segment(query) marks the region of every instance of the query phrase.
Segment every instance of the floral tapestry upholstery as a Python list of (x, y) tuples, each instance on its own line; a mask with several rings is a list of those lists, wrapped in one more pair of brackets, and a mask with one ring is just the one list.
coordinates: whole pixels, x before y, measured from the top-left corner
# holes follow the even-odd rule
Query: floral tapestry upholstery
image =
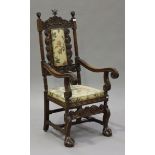
[[(70, 98), (73, 103), (78, 103), (80, 101), (84, 101), (90, 99), (94, 99), (99, 97), (103, 97), (104, 96), (104, 92), (101, 90), (100, 90), (90, 87), (82, 85), (73, 85), (71, 86), (72, 92), (72, 97)], [(48, 91), (48, 95), (61, 101), (65, 103), (64, 92), (64, 90), (65, 92), (64, 87), (57, 87), (59, 88), (52, 89)]]
[(60, 28), (56, 29), (51, 29), (52, 43), (53, 50), (54, 64), (56, 66), (62, 66), (67, 65), (67, 57), (66, 52), (65, 39), (64, 30)]

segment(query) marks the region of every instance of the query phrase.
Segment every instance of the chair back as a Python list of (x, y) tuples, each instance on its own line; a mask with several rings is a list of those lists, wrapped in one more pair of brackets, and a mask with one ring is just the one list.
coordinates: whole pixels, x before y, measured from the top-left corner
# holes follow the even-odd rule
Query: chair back
[[(78, 75), (79, 82), (78, 82), (80, 85), (80, 66), (77, 60), (78, 58), (78, 49), (76, 31), (76, 25), (75, 12), (73, 11), (71, 12), (71, 16), (72, 16), (70, 20), (67, 20), (57, 16), (57, 10), (52, 10), (53, 14), (53, 16), (43, 22), (40, 18), (42, 13), (37, 13), (38, 18), (37, 23), (40, 41), (40, 48), (42, 61), (47, 61), (49, 65), (57, 71), (64, 73), (67, 72), (71, 71), (73, 72), (77, 72), (79, 76)], [(73, 33), (73, 39), (75, 55), (75, 59), (72, 58), (73, 53), (72, 52), (72, 47), (70, 34), (71, 30)], [(45, 58), (44, 47), (46, 51), (46, 56)], [(44, 32), (44, 36), (43, 37), (42, 32)]]

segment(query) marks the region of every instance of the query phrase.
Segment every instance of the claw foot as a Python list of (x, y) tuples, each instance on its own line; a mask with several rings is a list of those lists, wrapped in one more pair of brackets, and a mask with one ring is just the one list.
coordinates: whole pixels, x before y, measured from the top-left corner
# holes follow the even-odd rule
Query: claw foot
[(102, 134), (107, 137), (108, 137), (112, 136), (112, 130), (109, 128), (104, 128)]
[(64, 141), (64, 145), (67, 147), (73, 147), (74, 146), (74, 142), (75, 142), (73, 138), (69, 137), (66, 137)]

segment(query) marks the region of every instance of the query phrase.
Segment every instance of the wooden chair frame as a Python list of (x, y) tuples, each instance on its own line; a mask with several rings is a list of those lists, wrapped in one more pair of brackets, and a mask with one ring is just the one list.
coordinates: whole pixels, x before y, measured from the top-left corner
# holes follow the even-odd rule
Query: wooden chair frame
[[(68, 147), (74, 146), (74, 139), (70, 135), (70, 130), (72, 125), (78, 124), (86, 122), (96, 122), (104, 126), (102, 132), (104, 136), (111, 136), (112, 132), (108, 125), (110, 115), (110, 111), (107, 104), (109, 96), (108, 92), (111, 88), (109, 77), (109, 73), (113, 79), (118, 78), (119, 74), (117, 70), (113, 68), (95, 68), (90, 65), (79, 57), (78, 51), (77, 36), (76, 31), (77, 27), (76, 22), (75, 13), (73, 10), (71, 13), (71, 18), (69, 21), (57, 16), (57, 11), (52, 9), (53, 13), (53, 17), (50, 17), (47, 21), (42, 21), (40, 12), (37, 13), (37, 25), (39, 36), (40, 49), (41, 59), (41, 66), (44, 85), (44, 123), (43, 130), (46, 131), (48, 130), (49, 126), (51, 126), (55, 129), (61, 131), (65, 136), (64, 145)], [(83, 101), (80, 102), (76, 105), (71, 104), (72, 90), (69, 84), (81, 84), (81, 76), (80, 72), (81, 70), (81, 66), (93, 72), (102, 72), (103, 74), (104, 83), (103, 87), (104, 93), (104, 97), (100, 97), (100, 98)], [(52, 62), (53, 56), (52, 58), (51, 52), (52, 50), (50, 46), (50, 37), (48, 32), (52, 28), (66, 28), (65, 37), (70, 41), (66, 41), (67, 54), (68, 58), (68, 65), (63, 67), (55, 67)], [(48, 89), (47, 76), (49, 76), (51, 75), (57, 78), (63, 78), (64, 80), (65, 94), (64, 92), (65, 101), (65, 105), (60, 101), (48, 95)], [(65, 124), (56, 124), (52, 123), (49, 119), (49, 115), (55, 113), (60, 112), (65, 110), (64, 119)], [(70, 27), (73, 31), (74, 48), (75, 54), (75, 64), (71, 59), (72, 54), (69, 34), (68, 30)], [(54, 102), (62, 107), (57, 109), (51, 110), (49, 109), (49, 101)], [(44, 50), (43, 30), (45, 34), (45, 40), (47, 55), (48, 62), (46, 62)], [(99, 120), (91, 116), (99, 113), (103, 113), (103, 120)], [(98, 106), (94, 105), (83, 108), (82, 106), (89, 104), (96, 103), (101, 102), (105, 103)], [(76, 75), (72, 73), (76, 71)]]

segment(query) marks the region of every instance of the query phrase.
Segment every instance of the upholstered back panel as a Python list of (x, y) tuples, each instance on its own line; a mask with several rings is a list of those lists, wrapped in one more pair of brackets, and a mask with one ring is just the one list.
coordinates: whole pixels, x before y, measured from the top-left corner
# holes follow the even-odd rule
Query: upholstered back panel
[(67, 62), (67, 58), (65, 40), (64, 29), (60, 28), (56, 28), (58, 29), (51, 29), (52, 44), (53, 52), (54, 65), (58, 67), (59, 66), (64, 66), (68, 64)]
[(72, 21), (63, 19), (62, 18), (55, 15), (52, 17), (51, 17), (45, 21), (44, 20), (44, 24), (42, 28), (44, 28), (45, 40), (45, 48), (47, 52), (46, 54), (47, 60), (49, 65), (57, 71), (62, 73), (69, 72), (69, 71), (76, 72), (77, 71), (77, 67), (73, 60), (72, 55), (72, 45), (70, 33), (70, 30), (74, 30), (73, 29), (74, 26)]

